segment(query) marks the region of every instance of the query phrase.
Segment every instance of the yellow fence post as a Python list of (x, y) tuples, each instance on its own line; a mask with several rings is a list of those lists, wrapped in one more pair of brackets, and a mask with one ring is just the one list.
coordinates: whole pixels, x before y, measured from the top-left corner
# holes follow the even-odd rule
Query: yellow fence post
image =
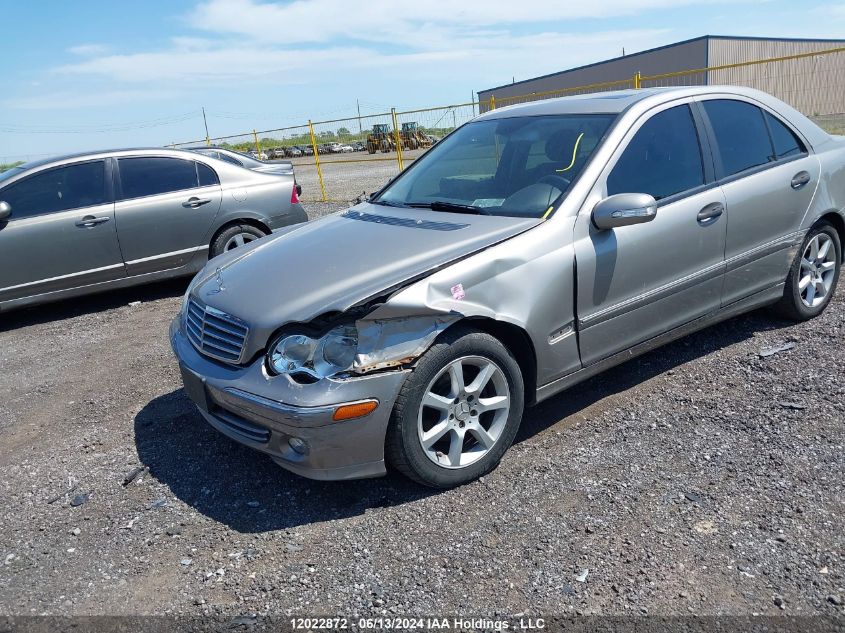
[(326, 203), (327, 197), (319, 157), (318, 149), (315, 136), (312, 122), (309, 119), (308, 124), (315, 163), (321, 190), (321, 201)]
[(637, 71), (635, 75), (633, 77), (633, 88), (636, 89), (640, 89), (641, 87), (641, 72)]
[(259, 160), (261, 157), (261, 147), (258, 139), (256, 130), (254, 128), (253, 132), (255, 145)]
[(391, 111), (393, 121), (394, 133), (396, 142), (397, 160), (400, 173), (404, 168), (403, 164), (402, 149), (402, 141), (400, 133), (398, 127), (397, 117), (395, 108), (392, 108)]
[(495, 110), (496, 108), (495, 96), (493, 95), (491, 95), (490, 100), (490, 108), (491, 110)]

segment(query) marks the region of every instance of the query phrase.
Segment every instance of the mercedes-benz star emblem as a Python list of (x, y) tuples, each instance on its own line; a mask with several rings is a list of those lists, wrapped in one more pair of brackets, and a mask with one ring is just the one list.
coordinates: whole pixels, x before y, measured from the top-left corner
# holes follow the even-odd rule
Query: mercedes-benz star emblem
[(216, 267), (216, 275), (215, 279), (217, 284), (217, 288), (211, 291), (210, 290), (210, 294), (216, 294), (224, 291), (225, 287), (223, 283), (222, 275), (222, 271), (220, 267)]

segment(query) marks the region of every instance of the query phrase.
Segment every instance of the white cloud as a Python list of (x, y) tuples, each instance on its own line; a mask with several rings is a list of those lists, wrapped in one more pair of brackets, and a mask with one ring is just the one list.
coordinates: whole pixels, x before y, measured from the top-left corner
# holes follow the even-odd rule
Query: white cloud
[[(309, 43), (330, 42), (338, 38), (405, 45), (427, 48), (451, 47), (457, 38), (484, 36), (482, 29), (520, 24), (540, 25), (586, 18), (607, 18), (640, 14), (650, 10), (677, 8), (687, 5), (729, 3), (733, 0), (607, 0), (580, 2), (570, 2), (558, 0), (536, 0), (524, 6), (501, 0), (427, 0), (423, 2), (397, 2), (393, 0), (372, 0), (352, 6), (348, 0), (298, 0), (288, 3), (261, 2), (257, 0), (208, 0), (199, 4), (186, 18), (192, 27), (218, 33), (236, 33), (250, 38), (272, 41), (281, 39), (289, 43)], [(744, 0), (750, 2), (765, 0)]]
[[(73, 76), (93, 76), (126, 83), (148, 82), (156, 85), (200, 82), (216, 87), (270, 78), (280, 85), (308, 83), (315, 87), (323, 80), (336, 78), (338, 72), (356, 72), (366, 83), (369, 71), (416, 73), (427, 79), (463, 76), (475, 85), (496, 84), (511, 76), (524, 78), (617, 56), (624, 45), (629, 52), (671, 42), (670, 30), (650, 28), (624, 30), (582, 31), (566, 23), (576, 19), (620, 17), (682, 6), (721, 3), (758, 3), (766, 0), (605, 0), (581, 2), (535, 0), (523, 9), (505, 0), (431, 0), (412, 2), (377, 0), (351, 4), (348, 0), (295, 0), (291, 2), (270, 2), (266, 0), (202, 0), (183, 18), (189, 27), (210, 33), (208, 37), (184, 36), (173, 38), (168, 46), (148, 51), (92, 55), (57, 68), (56, 73)], [(549, 26), (553, 22), (561, 30), (554, 32)]]
[(524, 77), (617, 55), (623, 45), (629, 50), (640, 49), (660, 43), (666, 31), (653, 30), (611, 31), (587, 34), (549, 32), (515, 37), (505, 32), (486, 32), (483, 37), (475, 36), (452, 42), (450, 47), (445, 46), (384, 51), (362, 45), (343, 45), (310, 49), (279, 48), (245, 41), (237, 43), (177, 38), (168, 48), (158, 51), (97, 57), (55, 68), (57, 75), (89, 75), (129, 83), (203, 83), (217, 86), (270, 78), (277, 84), (301, 84), (305, 78), (314, 83), (337, 76), (338, 71), (360, 74), (376, 71), (412, 73), (428, 78), (465, 76), (474, 82), (500, 79), (503, 72)]
[(68, 52), (75, 55), (84, 56), (93, 56), (105, 54), (107, 51), (107, 47), (100, 44), (81, 44), (79, 45), (73, 46), (67, 49)]

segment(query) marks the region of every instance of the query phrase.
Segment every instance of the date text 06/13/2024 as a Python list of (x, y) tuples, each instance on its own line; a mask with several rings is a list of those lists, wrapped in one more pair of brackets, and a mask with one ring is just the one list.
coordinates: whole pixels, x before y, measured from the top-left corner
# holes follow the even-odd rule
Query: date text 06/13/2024
[(356, 620), (340, 617), (295, 617), (290, 619), (292, 630), (318, 630), (322, 629), (341, 630), (355, 629), (372, 630), (489, 630), (495, 631), (516, 630), (543, 630), (545, 626), (544, 618), (529, 618), (521, 617), (515, 620), (474, 617), (469, 618), (459, 617), (450, 618), (393, 616), (389, 617), (360, 618)]

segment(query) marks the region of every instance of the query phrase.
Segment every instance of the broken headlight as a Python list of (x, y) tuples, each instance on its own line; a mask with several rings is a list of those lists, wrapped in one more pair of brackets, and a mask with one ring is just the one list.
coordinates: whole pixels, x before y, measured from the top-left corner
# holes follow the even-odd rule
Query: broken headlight
[(357, 330), (351, 324), (334, 328), (320, 338), (315, 338), (303, 333), (282, 335), (271, 347), (267, 356), (268, 367), (274, 374), (304, 374), (319, 379), (352, 369), (357, 352), (358, 344)]

